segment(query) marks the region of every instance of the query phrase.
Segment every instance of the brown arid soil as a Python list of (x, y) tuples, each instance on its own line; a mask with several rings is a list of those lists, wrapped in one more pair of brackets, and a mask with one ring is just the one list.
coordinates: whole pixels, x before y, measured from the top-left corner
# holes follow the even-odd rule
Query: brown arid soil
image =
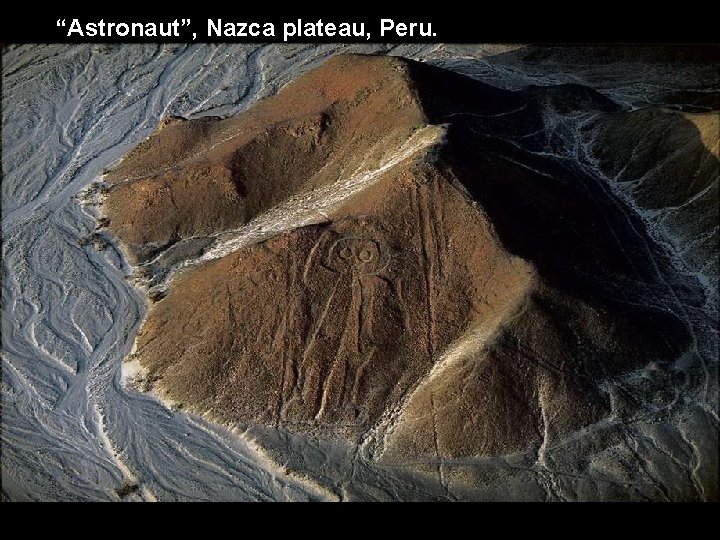
[[(669, 374), (694, 338), (668, 291), (676, 278), (662, 251), (643, 233), (641, 223), (590, 176), (547, 154), (554, 144), (543, 111), (595, 111), (601, 115), (593, 128), (611, 153), (594, 155), (600, 169), (615, 173), (628, 151), (642, 154), (633, 175), (642, 176), (651, 163), (663, 163), (667, 179), (679, 171), (696, 170), (695, 179), (680, 191), (658, 183), (636, 194), (638, 204), (651, 209), (671, 190), (680, 205), (705, 189), (717, 203), (717, 145), (709, 126), (714, 117), (655, 111), (625, 113), (595, 91), (570, 85), (509, 92), (437, 68), (397, 58), (347, 55), (336, 57), (235, 118), (168, 121), (106, 176), (110, 187), (105, 206), (111, 229), (134, 262), (143, 262), (181, 239), (243, 229), (244, 224), (293, 196), (310, 194), (358, 175), (370, 178), (362, 189), (339, 200), (317, 223), (301, 226), (176, 273), (165, 297), (152, 304), (136, 343), (136, 355), (147, 371), (147, 387), (190, 410), (228, 424), (259, 424), (319, 437), (337, 437), (366, 448), (372, 457), (397, 463), (502, 455), (532, 449), (542, 460), (546, 449), (574, 433), (612, 417), (631, 417), (642, 399), (610, 384), (645, 366)], [(442, 136), (390, 166), (382, 167), (411, 136), (426, 126), (439, 126)], [(640, 137), (658, 137), (671, 126), (678, 139), (633, 149)], [(682, 218), (688, 228), (707, 226), (713, 216)], [(700, 245), (695, 260), (701, 269), (714, 254)], [(715, 212), (701, 195), (699, 212)]]
[(290, 196), (336, 182), (339, 177), (350, 174), (364, 163), (377, 162), (386, 152), (394, 150), (416, 129), (424, 125), (424, 115), (408, 79), (407, 68), (401, 61), (378, 62), (374, 57), (336, 57), (324, 66), (289, 84), (271, 99), (262, 100), (243, 115), (223, 120), (210, 118), (189, 122), (178, 119), (169, 119), (149, 138), (128, 154), (119, 166), (107, 174), (106, 179), (113, 187), (106, 202), (114, 233), (120, 238), (133, 261), (145, 261), (160, 249), (182, 238), (236, 228)]

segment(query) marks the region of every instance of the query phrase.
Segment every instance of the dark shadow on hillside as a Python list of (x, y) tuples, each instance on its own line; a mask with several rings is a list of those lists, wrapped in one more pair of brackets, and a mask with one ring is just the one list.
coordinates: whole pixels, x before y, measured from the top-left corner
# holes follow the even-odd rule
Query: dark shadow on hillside
[(614, 94), (618, 91), (629, 97), (635, 106), (658, 105), (688, 112), (703, 112), (720, 109), (720, 46), (715, 44), (659, 45), (632, 44), (628, 45), (581, 46), (573, 45), (531, 45), (477, 60), (463, 58), (437, 62), (443, 67), (492, 81), (497, 74), (499, 84), (510, 82), (511, 86), (525, 86), (535, 80), (544, 85), (556, 84), (560, 81), (574, 82), (594, 88), (600, 92)]
[[(515, 92), (500, 91), (483, 83), (437, 69), (436, 73), (417, 67), (418, 90), (431, 122), (451, 124), (442, 157), (450, 169), (488, 215), (504, 245), (512, 252), (533, 262), (542, 278), (555, 287), (622, 318), (631, 318), (638, 331), (638, 341), (664, 341), (668, 359), (676, 357), (690, 344), (689, 324), (683, 307), (702, 307), (706, 292), (699, 283), (676, 271), (665, 250), (652, 240), (639, 216), (613, 194), (606, 181), (588, 175), (561, 147), (574, 135), (563, 131), (563, 124), (552, 125), (554, 117), (576, 113), (602, 112), (610, 118), (621, 108), (596, 91), (577, 85), (534, 87)], [(687, 138), (687, 159), (675, 159), (672, 170), (675, 179), (685, 171), (692, 178), (700, 161), (705, 179), (683, 193), (690, 198), (710, 182), (719, 162), (702, 144), (697, 127), (680, 115), (673, 115), (667, 128), (673, 136)], [(678, 148), (673, 144), (661, 147), (654, 141), (652, 149), (641, 155), (646, 162), (636, 163), (627, 155), (634, 168), (649, 170)], [(679, 202), (670, 184), (659, 185), (654, 196), (667, 199), (667, 206)], [(623, 155), (624, 147), (608, 148), (608, 152)], [(616, 142), (627, 146), (626, 138)]]

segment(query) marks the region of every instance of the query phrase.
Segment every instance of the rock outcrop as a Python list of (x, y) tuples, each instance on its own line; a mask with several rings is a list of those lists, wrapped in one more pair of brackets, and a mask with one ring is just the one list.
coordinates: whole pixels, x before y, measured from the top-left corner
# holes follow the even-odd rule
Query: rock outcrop
[[(180, 262), (164, 298), (153, 304), (137, 340), (137, 354), (155, 391), (224, 423), (259, 424), (316, 436), (341, 437), (390, 462), (412, 462), (536, 452), (539, 460), (554, 443), (612, 416), (632, 416), (646, 396), (631, 395), (612, 383), (648, 366), (667, 374), (692, 345), (691, 329), (679, 305), (706, 302), (701, 288), (684, 282), (669, 257), (605, 182), (567, 158), (573, 150), (560, 145), (557, 133), (574, 114), (594, 113), (592, 163), (609, 178), (648, 179), (654, 163), (659, 180), (638, 183), (634, 195), (641, 207), (700, 205), (709, 218), (681, 217), (689, 235), (712, 234), (712, 204), (717, 205), (717, 142), (713, 116), (650, 111), (625, 113), (609, 99), (587, 88), (569, 85), (510, 92), (431, 66), (389, 57), (338, 56), (236, 118), (168, 121), (106, 176), (110, 187), (105, 207), (112, 230), (135, 262), (144, 264), (183, 241), (204, 238), (198, 252)], [(313, 217), (266, 232), (266, 239), (231, 250), (214, 249), (279, 204), (314, 202), (335, 192), (335, 199)], [(707, 269), (717, 255), (702, 241), (691, 250), (691, 268)], [(653, 144), (643, 144), (647, 122), (655, 126)], [(674, 181), (688, 171), (695, 175), (679, 185)]]

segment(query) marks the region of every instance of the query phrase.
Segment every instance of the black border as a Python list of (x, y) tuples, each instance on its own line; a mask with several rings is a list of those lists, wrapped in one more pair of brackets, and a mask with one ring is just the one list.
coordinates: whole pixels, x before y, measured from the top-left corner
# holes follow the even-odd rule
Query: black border
[[(324, 21), (364, 22), (371, 35), (371, 39), (328, 37), (301, 37), (287, 41), (297, 43), (529, 43), (597, 44), (610, 43), (640, 44), (645, 43), (720, 43), (720, 32), (716, 16), (709, 12), (709, 4), (686, 2), (669, 10), (619, 2), (557, 4), (544, 2), (522, 3), (495, 0), (474, 3), (472, 11), (446, 2), (438, 3), (431, 12), (404, 12), (388, 6), (387, 10), (371, 8), (352, 15), (338, 13), (337, 7), (323, 11), (310, 4), (306, 10), (251, 12), (244, 10), (229, 10), (218, 5), (204, 9), (167, 8), (165, 15), (151, 15), (140, 9), (133, 13), (110, 8), (85, 13), (71, 4), (65, 9), (55, 9), (24, 15), (22, 11), (0, 17), (0, 39), (4, 43), (148, 43), (181, 42), (202, 43), (283, 43), (282, 23), (301, 19), (305, 22)], [(189, 18), (192, 24), (188, 31), (181, 32), (180, 37), (93, 37), (66, 36), (69, 23), (75, 17), (82, 23), (96, 22), (102, 19), (106, 22), (170, 22), (176, 19)], [(276, 37), (207, 37), (207, 18), (221, 19), (225, 22), (273, 22), (276, 28)], [(379, 20), (387, 17), (398, 22), (432, 22), (435, 37), (380, 35)], [(66, 20), (66, 27), (57, 27), (57, 20)], [(192, 41), (192, 32), (198, 37)]]

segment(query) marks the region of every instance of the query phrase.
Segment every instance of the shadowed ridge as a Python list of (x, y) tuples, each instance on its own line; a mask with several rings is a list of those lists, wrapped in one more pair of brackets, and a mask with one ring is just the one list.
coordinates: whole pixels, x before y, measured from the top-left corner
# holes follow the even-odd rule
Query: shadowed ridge
[[(650, 365), (663, 366), (654, 377), (673, 377), (675, 359), (691, 351), (692, 337), (683, 308), (699, 301), (693, 283), (678, 290), (685, 277), (675, 270), (661, 247), (648, 237), (643, 223), (606, 186), (556, 149), (554, 114), (606, 114), (619, 109), (596, 92), (574, 86), (509, 92), (422, 64), (381, 57), (350, 56), (337, 58), (283, 88), (279, 94), (206, 134), (212, 144), (190, 155), (226, 166), (242, 212), (235, 226), (242, 232), (244, 221), (288, 202), (301, 206), (320, 194), (327, 197), (346, 180), (358, 179), (357, 188), (338, 197), (312, 222), (301, 220), (278, 227), (261, 242), (241, 244), (176, 275), (167, 296), (153, 305), (137, 341), (138, 356), (148, 372), (147, 386), (194, 412), (231, 425), (261, 424), (316, 437), (338, 437), (370, 450), (370, 456), (407, 463), (445, 478), (443, 462), (470, 457), (522, 454), (530, 463), (549, 464), (556, 445), (573, 433), (644, 412), (652, 393), (634, 395), (615, 384)], [(194, 185), (186, 199), (188, 216), (204, 217), (202, 186)], [(185, 169), (197, 165), (187, 162), (163, 180), (175, 196)], [(226, 224), (207, 221), (189, 234), (229, 233)], [(121, 184), (140, 201), (148, 201), (141, 180)], [(619, 434), (611, 429), (603, 443), (615, 443)], [(218, 182), (218, 175), (206, 174), (200, 180)]]

